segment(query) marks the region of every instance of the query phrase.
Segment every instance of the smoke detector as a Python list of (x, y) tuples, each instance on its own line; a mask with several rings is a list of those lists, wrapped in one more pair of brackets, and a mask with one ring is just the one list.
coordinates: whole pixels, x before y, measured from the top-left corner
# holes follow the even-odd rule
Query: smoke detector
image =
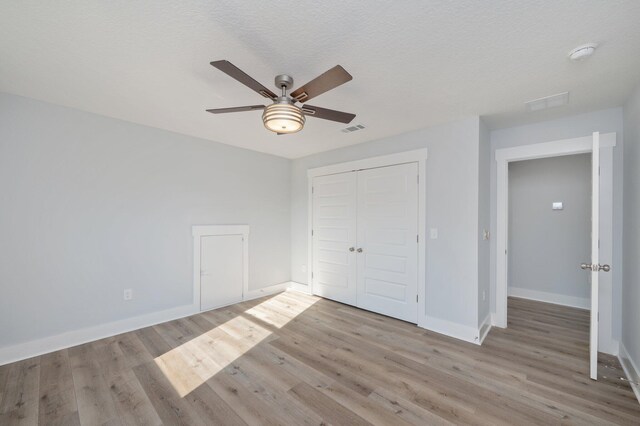
[(597, 47), (597, 44), (593, 43), (588, 43), (577, 47), (573, 49), (568, 53), (568, 57), (573, 61), (581, 61), (587, 58), (592, 55)]

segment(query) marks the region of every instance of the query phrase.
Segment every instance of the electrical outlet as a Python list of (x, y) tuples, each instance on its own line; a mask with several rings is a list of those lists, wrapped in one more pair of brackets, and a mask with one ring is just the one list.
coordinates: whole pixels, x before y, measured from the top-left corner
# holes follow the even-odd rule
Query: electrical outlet
[(131, 289), (125, 289), (123, 294), (123, 298), (125, 301), (132, 300), (133, 298), (133, 290)]

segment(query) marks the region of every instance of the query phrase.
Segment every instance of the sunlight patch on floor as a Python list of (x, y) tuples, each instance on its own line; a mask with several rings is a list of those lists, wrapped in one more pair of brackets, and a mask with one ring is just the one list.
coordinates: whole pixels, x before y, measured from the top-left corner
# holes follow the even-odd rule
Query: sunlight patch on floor
[(301, 301), (295, 300), (295, 304), (288, 300), (284, 297), (275, 297), (267, 300), (254, 307), (248, 309), (245, 313), (258, 319), (277, 328), (281, 328), (315, 303), (315, 300), (312, 302)]
[(265, 301), (232, 318), (226, 322), (154, 359), (154, 361), (170, 382), (180, 397), (184, 397), (225, 368), (234, 361), (273, 334), (269, 327), (281, 328), (314, 304), (317, 300), (293, 300), (283, 293)]

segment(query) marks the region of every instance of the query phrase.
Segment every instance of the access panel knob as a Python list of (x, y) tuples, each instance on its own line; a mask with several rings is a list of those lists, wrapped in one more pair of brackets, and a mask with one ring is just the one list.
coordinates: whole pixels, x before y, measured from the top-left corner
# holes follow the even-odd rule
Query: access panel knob
[(362, 248), (358, 248), (357, 251), (359, 253), (360, 253), (364, 250)]

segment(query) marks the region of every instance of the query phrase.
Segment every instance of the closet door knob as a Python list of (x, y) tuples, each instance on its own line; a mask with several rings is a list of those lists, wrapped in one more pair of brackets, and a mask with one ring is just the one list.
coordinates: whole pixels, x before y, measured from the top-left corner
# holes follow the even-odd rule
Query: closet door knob
[(359, 253), (363, 252), (363, 249), (362, 248), (358, 248), (357, 251)]
[(351, 252), (355, 251), (355, 248), (354, 247), (350, 247), (349, 250)]

